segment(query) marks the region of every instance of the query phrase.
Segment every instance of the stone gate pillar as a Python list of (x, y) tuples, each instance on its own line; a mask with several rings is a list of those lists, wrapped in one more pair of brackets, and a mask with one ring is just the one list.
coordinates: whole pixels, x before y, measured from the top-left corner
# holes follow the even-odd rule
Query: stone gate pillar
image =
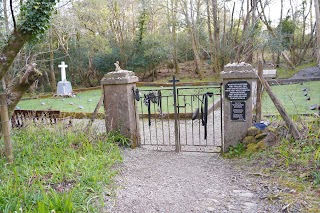
[(250, 64), (242, 63), (234, 63), (232, 64), (227, 64), (224, 68), (220, 75), (223, 80), (223, 95), (224, 129), (224, 144), (222, 148), (222, 152), (228, 152), (230, 145), (234, 146), (238, 144), (245, 136), (249, 127), (252, 125), (252, 117), (253, 86), (253, 82), (257, 79), (255, 70), (253, 68)]
[(138, 77), (132, 71), (122, 70), (118, 70), (120, 71), (109, 72), (102, 78), (101, 83), (104, 96), (104, 106), (106, 117), (106, 128), (107, 132), (114, 131), (120, 131), (121, 134), (131, 139), (132, 141), (132, 149), (140, 145), (140, 135), (138, 121), (138, 114), (133, 93), (136, 88), (136, 82), (138, 81)]

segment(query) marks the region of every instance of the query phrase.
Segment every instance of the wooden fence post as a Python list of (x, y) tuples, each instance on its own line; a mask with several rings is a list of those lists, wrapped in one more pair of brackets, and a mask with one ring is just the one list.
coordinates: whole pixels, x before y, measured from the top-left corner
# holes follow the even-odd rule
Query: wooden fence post
[(12, 147), (10, 136), (10, 120), (8, 114), (7, 99), (6, 94), (2, 93), (0, 95), (0, 107), (1, 111), (0, 113), (1, 117), (2, 131), (4, 139), (5, 149), (5, 155), (8, 162), (11, 163), (13, 162), (13, 158)]
[(279, 100), (272, 91), (270, 86), (266, 80), (265, 81), (264, 77), (261, 77), (260, 80), (262, 83), (266, 91), (270, 97), (274, 104), (281, 116), (284, 120), (290, 132), (295, 140), (301, 139), (301, 135), (300, 134), (297, 127), (294, 122), (293, 122), (283, 106)]
[(257, 91), (256, 108), (256, 122), (260, 122), (262, 117), (262, 100), (261, 102), (262, 94), (262, 84), (260, 79), (262, 78), (263, 74), (263, 66), (261, 61), (259, 61), (258, 66), (258, 72), (257, 87)]

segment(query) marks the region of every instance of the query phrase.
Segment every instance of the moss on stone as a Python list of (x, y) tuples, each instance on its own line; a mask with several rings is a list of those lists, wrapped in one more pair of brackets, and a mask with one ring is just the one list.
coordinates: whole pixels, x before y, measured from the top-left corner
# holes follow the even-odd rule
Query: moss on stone
[(257, 143), (251, 143), (247, 145), (247, 147), (246, 151), (249, 155), (250, 154), (257, 152), (266, 148), (265, 143), (262, 141), (261, 141)]
[(264, 142), (265, 141), (261, 141), (257, 143), (257, 148), (258, 150), (262, 150), (266, 148), (266, 146)]
[(269, 126), (263, 131), (266, 132), (270, 132), (276, 134), (277, 132), (277, 130), (273, 127)]
[(257, 151), (257, 144), (253, 143), (251, 143), (247, 145), (246, 153), (247, 152), (249, 154), (251, 154)]
[(259, 141), (263, 139), (267, 136), (267, 133), (263, 132), (261, 133), (256, 135), (255, 138), (258, 142)]
[(247, 136), (243, 139), (242, 143), (243, 141), (243, 144), (248, 145), (246, 144), (256, 143), (255, 137), (253, 136)]
[(247, 136), (254, 136), (262, 132), (261, 131), (261, 130), (253, 126), (249, 128), (247, 132)]

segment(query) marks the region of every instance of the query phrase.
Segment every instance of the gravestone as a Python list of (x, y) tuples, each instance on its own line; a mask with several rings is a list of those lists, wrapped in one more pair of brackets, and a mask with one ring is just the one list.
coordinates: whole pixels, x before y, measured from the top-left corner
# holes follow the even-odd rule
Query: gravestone
[(68, 66), (68, 64), (67, 66), (63, 60), (60, 65), (57, 66), (60, 68), (61, 68), (61, 81), (58, 82), (57, 87), (57, 95), (64, 96), (71, 96), (72, 94), (72, 89), (71, 82), (67, 81), (66, 76), (66, 69)]

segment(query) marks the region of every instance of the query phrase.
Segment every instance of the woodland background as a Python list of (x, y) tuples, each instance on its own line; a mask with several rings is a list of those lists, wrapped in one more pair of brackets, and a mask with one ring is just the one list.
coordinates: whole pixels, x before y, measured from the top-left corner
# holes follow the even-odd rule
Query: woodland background
[[(187, 64), (200, 79), (205, 69), (210, 71), (213, 76), (218, 76), (226, 63), (245, 61), (254, 65), (261, 59), (266, 64), (293, 69), (297, 66), (306, 63), (318, 63), (319, 46), (317, 42), (317, 20), (319, 16), (319, 0), (283, 0), (279, 1), (271, 0), (180, 0), (62, 0), (58, 4), (51, 18), (49, 29), (34, 42), (30, 42), (21, 49), (9, 71), (2, 80), (3, 89), (31, 63), (36, 63), (43, 76), (37, 80), (36, 89), (43, 92), (56, 91), (56, 82), (60, 80), (59, 63), (64, 60), (68, 65), (67, 78), (75, 88), (97, 86), (100, 80), (104, 74), (115, 69), (114, 64), (118, 60), (123, 69), (131, 70), (141, 75), (152, 76), (155, 81), (158, 71), (164, 68), (175, 74), (181, 73), (180, 67)], [(19, 23), (20, 5), (34, 0), (2, 0), (1, 5), (0, 30), (0, 47), (7, 45), (8, 37), (14, 28), (15, 22)]]

